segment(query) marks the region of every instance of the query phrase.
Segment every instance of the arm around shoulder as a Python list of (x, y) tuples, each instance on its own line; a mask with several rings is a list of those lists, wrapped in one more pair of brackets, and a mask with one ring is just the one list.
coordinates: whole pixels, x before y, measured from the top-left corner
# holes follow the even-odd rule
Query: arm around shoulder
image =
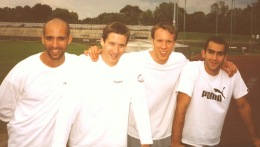
[(84, 53), (86, 56), (90, 56), (90, 57), (94, 63), (95, 62), (98, 61), (99, 54), (103, 53), (102, 52), (102, 48), (101, 50), (98, 46), (91, 46), (90, 48), (84, 51)]
[(221, 68), (231, 77), (236, 73), (238, 69), (237, 68), (237, 67), (234, 63), (229, 61), (225, 61)]

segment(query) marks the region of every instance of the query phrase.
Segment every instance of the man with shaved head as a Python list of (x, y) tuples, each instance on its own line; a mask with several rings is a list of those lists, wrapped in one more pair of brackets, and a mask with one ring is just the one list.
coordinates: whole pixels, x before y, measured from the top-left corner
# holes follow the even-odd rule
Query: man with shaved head
[(71, 37), (68, 23), (61, 19), (54, 18), (45, 23), (43, 30), (42, 42), (44, 46), (44, 51), (31, 56), (18, 63), (8, 74), (3, 81), (0, 87), (0, 120), (8, 123), (7, 125), (9, 138), (8, 143), (8, 147), (47, 147), (51, 144), (53, 136), (54, 125), (59, 105), (63, 95), (64, 89), (71, 81), (73, 78), (71, 72), (75, 66), (76, 62), (77, 56), (66, 53), (67, 47), (72, 42), (72, 37)]

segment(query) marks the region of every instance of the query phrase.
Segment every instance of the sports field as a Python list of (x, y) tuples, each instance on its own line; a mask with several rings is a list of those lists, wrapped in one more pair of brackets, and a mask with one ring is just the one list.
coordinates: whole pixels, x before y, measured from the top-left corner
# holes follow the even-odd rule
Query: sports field
[[(255, 122), (258, 133), (260, 136), (260, 76), (260, 56), (252, 54), (246, 54), (242, 55), (233, 55), (229, 56), (228, 60), (234, 62), (238, 67), (240, 71), (242, 76), (246, 83), (249, 89), (248, 99), (252, 107), (253, 113), (253, 118)], [(248, 134), (240, 117), (235, 105), (232, 100), (229, 111), (227, 115), (221, 139), (220, 147), (253, 147), (249, 139)], [(5, 54), (2, 52), (5, 47), (0, 45), (0, 81), (2, 81), (3, 76), (5, 76), (10, 69), (15, 63), (28, 56), (24, 54), (25, 50), (21, 48), (21, 50), (19, 51), (12, 50), (8, 52), (5, 51)], [(0, 147), (7, 147), (7, 138), (6, 127), (4, 123), (0, 121)], [(192, 59), (197, 60), (201, 58), (198, 56)], [(83, 47), (82, 46), (80, 52), (82, 52)], [(37, 52), (41, 50), (35, 51)]]

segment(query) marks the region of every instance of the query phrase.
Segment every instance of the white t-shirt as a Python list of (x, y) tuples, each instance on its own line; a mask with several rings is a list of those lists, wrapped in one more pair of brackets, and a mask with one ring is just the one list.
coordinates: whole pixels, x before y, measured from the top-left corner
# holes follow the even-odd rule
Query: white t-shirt
[(67, 98), (58, 115), (53, 146), (65, 146), (70, 131), (69, 144), (71, 146), (110, 147), (127, 147), (127, 134), (129, 109), (130, 105), (132, 106), (137, 123), (141, 138), (141, 142), (144, 144), (152, 144), (152, 138), (149, 115), (142, 75), (139, 73), (129, 65), (125, 63), (118, 62), (118, 64), (112, 67), (108, 66), (102, 59), (100, 55), (98, 62), (92, 62), (90, 58), (83, 55), (79, 57), (82, 59), (81, 70), (82, 76), (77, 87), (82, 90), (77, 89), (76, 91), (83, 91), (83, 94), (73, 95)]
[[(179, 76), (181, 71), (186, 63), (189, 62), (183, 54), (176, 52), (172, 52), (166, 64), (159, 64), (155, 62), (148, 51), (142, 51), (140, 52), (135, 52), (124, 54), (125, 58), (124, 57), (125, 62), (130, 62), (137, 65), (134, 66), (139, 66), (144, 77), (144, 82), (146, 91), (150, 117), (153, 137), (153, 140), (158, 140), (166, 138), (171, 135), (172, 128), (172, 124), (173, 116), (175, 108), (176, 96), (175, 89), (177, 82)], [(131, 113), (130, 117), (129, 128), (128, 134), (133, 137), (139, 138), (138, 131), (136, 126), (135, 119)]]
[(0, 119), (9, 122), (7, 125), (8, 129), (8, 147), (43, 147), (50, 146), (52, 141), (55, 119), (59, 107), (59, 103), (63, 95), (64, 90), (68, 83), (70, 83), (73, 79), (71, 71), (75, 66), (74, 64), (78, 58), (77, 56), (66, 53), (65, 56), (65, 62), (60, 66), (55, 68), (51, 68), (42, 63), (40, 59), (41, 52), (37, 54), (33, 55), (18, 63), (9, 73), (3, 81), (0, 88)]
[(226, 114), (227, 113), (231, 98), (232, 97), (236, 99), (242, 97), (248, 93), (248, 90), (239, 72), (235, 73), (231, 78), (222, 70), (220, 70), (219, 74), (215, 76), (212, 76), (207, 73), (204, 68), (204, 61), (195, 61), (187, 64), (184, 68), (181, 74), (179, 84), (177, 90), (186, 94), (191, 97), (191, 101), (187, 110), (185, 118), (185, 122), (183, 130), (182, 138), (182, 142), (188, 144), (196, 146), (201, 146), (208, 145), (210, 146), (219, 144), (220, 137)]

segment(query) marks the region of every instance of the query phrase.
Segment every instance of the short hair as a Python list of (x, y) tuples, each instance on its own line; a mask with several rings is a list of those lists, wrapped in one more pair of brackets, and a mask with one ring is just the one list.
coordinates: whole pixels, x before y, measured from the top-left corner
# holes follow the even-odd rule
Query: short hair
[(70, 36), (70, 27), (67, 21), (64, 20), (60, 18), (53, 18), (49, 20), (44, 24), (43, 29), (43, 35), (45, 35), (46, 25), (51, 22), (54, 21), (59, 21), (65, 24), (66, 26), (67, 36)]
[(156, 30), (160, 29), (160, 28), (169, 32), (170, 34), (175, 35), (174, 37), (174, 41), (176, 41), (178, 36), (178, 32), (177, 28), (173, 25), (165, 22), (161, 22), (153, 26), (153, 27), (151, 31), (151, 38), (154, 39), (155, 34)]
[(219, 44), (224, 45), (224, 52), (227, 53), (228, 49), (228, 45), (226, 41), (221, 37), (217, 36), (213, 36), (209, 38), (206, 42), (204, 48), (204, 50), (207, 50), (209, 42), (213, 42)]
[(106, 26), (103, 30), (102, 39), (103, 37), (104, 42), (105, 42), (110, 33), (114, 33), (126, 36), (127, 38), (127, 42), (129, 41), (130, 35), (130, 31), (128, 27), (124, 24), (119, 22), (113, 22), (107, 25)]

